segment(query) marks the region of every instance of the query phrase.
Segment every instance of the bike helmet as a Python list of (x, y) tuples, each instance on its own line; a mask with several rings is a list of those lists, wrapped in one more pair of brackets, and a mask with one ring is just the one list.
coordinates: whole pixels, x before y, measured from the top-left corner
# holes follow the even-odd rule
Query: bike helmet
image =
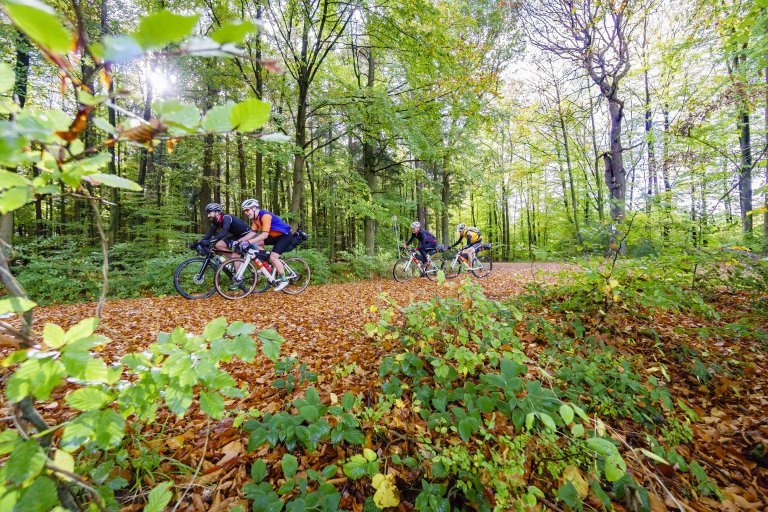
[(259, 208), (259, 205), (260, 207), (258, 200), (250, 198), (244, 200), (241, 206), (241, 209), (246, 210), (244, 209)]
[(462, 231), (466, 229), (466, 225), (464, 223), (460, 223), (459, 225), (458, 223), (457, 229), (458, 231)]
[(413, 221), (410, 226), (412, 229), (417, 228), (421, 228), (421, 223), (417, 221)]
[(215, 212), (221, 212), (222, 208), (221, 204), (214, 202), (207, 204), (205, 209), (206, 213)]

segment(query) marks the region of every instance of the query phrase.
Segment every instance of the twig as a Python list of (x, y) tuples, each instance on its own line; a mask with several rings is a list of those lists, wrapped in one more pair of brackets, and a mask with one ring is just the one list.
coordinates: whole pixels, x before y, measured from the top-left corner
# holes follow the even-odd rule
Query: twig
[(26, 346), (31, 347), (37, 343), (29, 336), (17, 330), (12, 326), (4, 321), (0, 321), (0, 327), (25, 343), (21, 343), (23, 346), (26, 342)]
[(101, 512), (107, 512), (107, 510), (102, 502), (101, 497), (96, 489), (95, 489), (84, 481), (80, 475), (58, 467), (49, 460), (45, 464), (46, 468), (54, 472), (64, 476), (71, 480), (78, 486), (84, 489), (93, 499), (93, 500)]
[(104, 233), (100, 210), (96, 207), (97, 198), (94, 198), (86, 188), (81, 187), (81, 192), (88, 200), (94, 216), (100, 240), (103, 258), (102, 269), (102, 288), (95, 314), (97, 318), (101, 319), (101, 314), (106, 301), (106, 296), (108, 292), (108, 266), (109, 262), (108, 249), (108, 242)]
[(193, 476), (190, 482), (180, 497), (177, 501), (171, 512), (175, 512), (178, 508), (186, 496), (192, 486), (200, 471), (205, 458), (207, 452), (207, 448), (210, 435), (210, 417), (208, 417), (206, 425), (206, 436), (202, 455), (198, 463), (197, 467)]

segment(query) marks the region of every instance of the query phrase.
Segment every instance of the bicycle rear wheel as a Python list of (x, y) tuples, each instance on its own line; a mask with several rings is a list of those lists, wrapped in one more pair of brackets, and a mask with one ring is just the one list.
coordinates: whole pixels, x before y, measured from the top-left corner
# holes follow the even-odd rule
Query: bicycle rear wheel
[(180, 295), (188, 299), (193, 300), (207, 298), (213, 295), (216, 291), (214, 280), (216, 268), (214, 262), (201, 257), (196, 257), (184, 261), (175, 269), (173, 279), (175, 288)]
[(245, 264), (245, 259), (238, 257), (228, 259), (222, 263), (216, 271), (214, 281), (216, 289), (220, 295), (230, 300), (243, 298), (250, 294), (255, 288), (260, 278), (262, 277), (258, 270), (252, 262), (248, 262), (247, 268), (244, 269), (242, 277), (239, 281), (234, 278), (241, 265)]
[(491, 273), (493, 264), (492, 256), (489, 254), (485, 254), (475, 258), (472, 272), (476, 277), (481, 278), (488, 276)]
[(283, 264), (285, 268), (285, 273), (289, 283), (282, 291), (288, 294), (298, 294), (305, 290), (310, 281), (311, 275), (310, 267), (304, 259), (297, 257), (294, 257), (283, 260)]
[(438, 277), (438, 272), (443, 269), (445, 263), (440, 256), (434, 256), (434, 254), (431, 258), (431, 263), (426, 267), (425, 272), (427, 278), (432, 281), (436, 281)]
[(411, 258), (400, 258), (395, 264), (393, 268), (393, 276), (396, 281), (401, 282), (405, 282), (414, 277), (418, 277), (420, 272), (418, 266), (415, 261), (411, 261)]

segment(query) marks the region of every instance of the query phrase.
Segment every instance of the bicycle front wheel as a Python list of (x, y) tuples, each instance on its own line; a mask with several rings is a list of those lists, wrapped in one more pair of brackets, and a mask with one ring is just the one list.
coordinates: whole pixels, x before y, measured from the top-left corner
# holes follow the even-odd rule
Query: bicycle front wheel
[(489, 254), (485, 254), (475, 258), (472, 272), (476, 277), (481, 278), (488, 276), (491, 273), (493, 264), (492, 256)]
[(455, 278), (459, 275), (462, 270), (462, 262), (454, 256), (450, 260), (446, 259), (443, 268), (444, 273), (447, 279), (451, 279)]
[(193, 300), (207, 298), (213, 295), (216, 291), (214, 277), (216, 269), (214, 263), (206, 258), (196, 257), (184, 261), (175, 269), (173, 279), (175, 288), (179, 294), (187, 299)]
[(305, 290), (310, 281), (311, 275), (310, 267), (304, 259), (297, 257), (294, 257), (283, 260), (286, 277), (290, 283), (281, 291), (288, 294), (298, 294)]
[[(250, 294), (255, 288), (261, 276), (253, 263), (250, 261), (245, 269), (240, 268), (245, 264), (244, 258), (236, 257), (228, 259), (221, 264), (216, 272), (214, 281), (216, 289), (221, 296), (230, 300), (243, 298)], [(238, 270), (242, 270), (242, 278), (237, 279)]]
[(393, 276), (396, 281), (401, 282), (405, 282), (414, 277), (419, 277), (419, 272), (418, 265), (410, 258), (400, 258), (395, 264), (393, 268)]

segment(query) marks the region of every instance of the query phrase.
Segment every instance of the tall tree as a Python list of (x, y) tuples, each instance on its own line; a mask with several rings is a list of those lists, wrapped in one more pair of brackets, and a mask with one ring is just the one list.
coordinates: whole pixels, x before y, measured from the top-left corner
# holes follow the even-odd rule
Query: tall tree
[(609, 149), (601, 154), (605, 169), (605, 182), (608, 188), (611, 204), (611, 216), (613, 223), (611, 231), (612, 250), (621, 250), (616, 246), (618, 225), (625, 217), (626, 173), (624, 165), (624, 148), (622, 144), (622, 129), (624, 117), (624, 102), (619, 92), (622, 79), (626, 76), (630, 68), (629, 50), (632, 33), (637, 24), (633, 17), (643, 13), (641, 2), (631, 3), (624, 0), (569, 0), (561, 2), (531, 1), (525, 11), (539, 32), (531, 35), (531, 42), (539, 48), (575, 62), (583, 67), (608, 103), (610, 123)]
[(293, 165), (291, 207), (291, 222), (294, 227), (302, 223), (304, 196), (304, 177), (305, 151), (309, 145), (307, 137), (307, 122), (309, 115), (310, 90), (319, 70), (329, 54), (336, 46), (356, 10), (356, 4), (352, 2), (342, 3), (332, 0), (270, 0), (267, 4), (269, 13), (273, 23), (277, 30), (276, 44), (290, 74), (296, 82), (296, 100), (294, 118), (296, 153)]

